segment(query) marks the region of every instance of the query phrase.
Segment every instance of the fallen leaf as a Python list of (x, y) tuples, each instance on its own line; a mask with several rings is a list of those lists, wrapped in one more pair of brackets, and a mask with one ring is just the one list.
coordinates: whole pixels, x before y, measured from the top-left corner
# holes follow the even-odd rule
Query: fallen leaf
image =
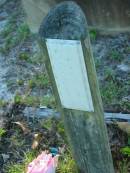
[(30, 130), (24, 122), (13, 122), (13, 123), (18, 125), (22, 130), (24, 133), (25, 134), (31, 133), (30, 132)]
[(41, 133), (37, 133), (35, 134), (34, 135), (34, 139), (32, 145), (32, 149), (36, 149), (38, 147), (40, 143), (43, 138), (43, 134)]

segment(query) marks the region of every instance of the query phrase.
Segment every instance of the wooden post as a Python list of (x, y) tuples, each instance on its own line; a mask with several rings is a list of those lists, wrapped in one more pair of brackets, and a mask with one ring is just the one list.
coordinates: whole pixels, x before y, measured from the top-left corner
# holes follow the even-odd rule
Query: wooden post
[[(65, 127), (72, 150), (73, 155), (77, 163), (80, 173), (114, 173), (113, 165), (106, 128), (104, 120), (104, 116), (101, 98), (97, 80), (94, 62), (91, 50), (89, 35), (87, 31), (87, 27), (86, 20), (82, 11), (78, 5), (70, 1), (71, 2), (65, 2), (58, 5), (52, 9), (43, 22), (40, 29), (40, 44), (43, 55), (45, 59), (46, 68), (51, 80), (54, 93), (57, 103), (59, 109), (63, 116)], [(70, 73), (67, 77), (68, 71)]]

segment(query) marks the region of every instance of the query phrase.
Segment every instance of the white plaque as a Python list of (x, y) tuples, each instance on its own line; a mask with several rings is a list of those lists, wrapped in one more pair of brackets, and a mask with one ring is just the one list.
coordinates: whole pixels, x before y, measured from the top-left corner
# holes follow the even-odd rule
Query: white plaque
[(91, 112), (95, 111), (94, 110), (91, 94), (88, 78), (85, 64), (84, 59), (81, 43), (80, 41), (72, 40), (49, 39), (48, 40), (47, 38), (46, 43), (47, 47), (51, 64), (56, 83), (58, 90), (62, 106), (65, 108), (79, 110)]

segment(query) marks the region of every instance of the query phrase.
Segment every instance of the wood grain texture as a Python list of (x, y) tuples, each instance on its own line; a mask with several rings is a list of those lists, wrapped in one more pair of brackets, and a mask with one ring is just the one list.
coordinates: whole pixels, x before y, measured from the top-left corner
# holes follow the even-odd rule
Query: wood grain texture
[[(47, 29), (49, 26), (46, 29), (45, 25), (51, 21), (47, 21), (48, 16), (43, 23), (40, 29), (40, 39), (39, 44), (40, 42), (42, 52), (44, 57), (47, 70), (50, 77), (50, 81), (52, 82), (52, 86), (59, 110), (63, 116), (65, 127), (70, 144), (72, 149), (73, 155), (77, 163), (79, 169), (79, 173), (114, 173), (114, 170), (112, 160), (107, 133), (106, 126), (105, 126), (103, 110), (101, 98), (97, 80), (96, 73), (91, 47), (90, 41), (88, 33), (80, 33), (80, 27), (84, 27), (84, 25), (80, 25), (81, 23), (74, 25), (76, 16), (76, 12), (78, 17), (80, 11), (73, 11), (80, 8), (74, 3), (70, 2), (65, 2), (62, 10), (62, 4), (59, 5), (68, 21), (69, 17), (71, 22), (67, 26), (71, 25), (70, 28), (74, 30), (72, 38), (70, 34), (67, 37), (66, 29), (60, 30), (57, 27), (57, 32), (53, 30), (52, 33), (47, 33)], [(65, 39), (81, 39), (84, 56), (85, 64), (87, 70), (90, 87), (94, 108), (94, 112), (81, 111), (68, 109), (65, 109), (62, 107), (59, 95), (49, 57), (46, 44), (46, 37), (52, 38)], [(84, 18), (84, 14), (81, 12), (80, 18)], [(70, 14), (74, 12), (75, 14), (75, 19), (72, 14), (71, 16)], [(59, 15), (57, 19), (61, 20)], [(53, 26), (59, 26), (57, 23)], [(66, 23), (62, 26), (66, 27)], [(82, 31), (87, 27), (87, 23), (85, 27)], [(53, 27), (52, 22), (50, 27)], [(73, 21), (72, 19), (71, 21), (71, 17), (72, 15)], [(58, 8), (52, 10), (57, 10)], [(52, 11), (49, 13), (52, 14)], [(67, 7), (71, 6), (71, 8)], [(68, 10), (70, 10), (68, 14)], [(64, 17), (64, 21), (66, 21), (65, 19)], [(65, 5), (66, 3), (66, 9)], [(48, 31), (51, 32), (51, 30)]]

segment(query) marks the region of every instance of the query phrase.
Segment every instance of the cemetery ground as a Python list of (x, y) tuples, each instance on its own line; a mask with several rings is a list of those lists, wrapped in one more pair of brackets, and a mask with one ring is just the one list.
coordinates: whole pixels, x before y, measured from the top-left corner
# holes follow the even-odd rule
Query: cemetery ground
[[(41, 56), (36, 40), (37, 36), (30, 33), (29, 29), (25, 21), (25, 15), (22, 9), (21, 0), (16, 0), (8, 1), (0, 1), (0, 173), (21, 173), (25, 171), (28, 163), (32, 160), (42, 151), (51, 147), (60, 148), (60, 152), (59, 165), (57, 169), (57, 173), (76, 173), (77, 169), (74, 161), (71, 155), (61, 118), (57, 116), (55, 100), (53, 96), (48, 76), (46, 72), (43, 59)], [(90, 34), (99, 84), (105, 112), (130, 113), (130, 34), (128, 33), (117, 34), (112, 36), (108, 35), (102, 35), (94, 30), (90, 30)], [(116, 122), (107, 125), (109, 138), (115, 169), (117, 173), (126, 173), (130, 172), (130, 148), (128, 142), (130, 134), (130, 127), (123, 126), (123, 130)], [(43, 111), (47, 109), (49, 110), (48, 116), (44, 117), (36, 116), (35, 114), (37, 109)]]

